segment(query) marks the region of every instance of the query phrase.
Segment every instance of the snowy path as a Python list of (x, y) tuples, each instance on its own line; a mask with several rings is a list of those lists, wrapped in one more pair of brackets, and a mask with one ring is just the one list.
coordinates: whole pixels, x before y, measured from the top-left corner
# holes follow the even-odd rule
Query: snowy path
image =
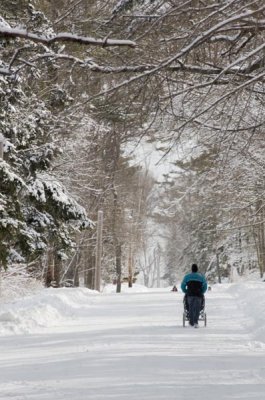
[(265, 344), (254, 339), (248, 331), (248, 314), (243, 314), (238, 302), (231, 290), (220, 289), (207, 293), (208, 328), (182, 328), (182, 294), (162, 291), (143, 293), (91, 295), (89, 303), (80, 305), (77, 310), (78, 317), (65, 319), (56, 326), (46, 328), (40, 333), (1, 336), (0, 344), (0, 399), (25, 400), (106, 400), (110, 399), (133, 400), (211, 400), (237, 399), (260, 400), (265, 399)]

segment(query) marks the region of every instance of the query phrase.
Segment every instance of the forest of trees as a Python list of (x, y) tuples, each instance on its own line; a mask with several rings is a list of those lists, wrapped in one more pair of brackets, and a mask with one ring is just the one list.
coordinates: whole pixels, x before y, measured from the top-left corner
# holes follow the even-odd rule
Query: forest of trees
[[(139, 273), (147, 286), (174, 283), (195, 260), (212, 281), (255, 270), (262, 276), (265, 270), (264, 198), (265, 184), (264, 134), (265, 24), (265, 5), (263, 0), (113, 0), (105, 1), (75, 0), (2, 0), (0, 6), (0, 141), (3, 145), (3, 155), (0, 148), (0, 261), (3, 268), (9, 270), (19, 265), (49, 286), (80, 285), (94, 288), (98, 210), (104, 211), (103, 233), (102, 280), (104, 284), (116, 282), (118, 292), (122, 281), (133, 282)], [(145, 167), (144, 162), (134, 162), (139, 144), (153, 144), (160, 156), (159, 167), (170, 157), (172, 168), (158, 181), (154, 172)]]

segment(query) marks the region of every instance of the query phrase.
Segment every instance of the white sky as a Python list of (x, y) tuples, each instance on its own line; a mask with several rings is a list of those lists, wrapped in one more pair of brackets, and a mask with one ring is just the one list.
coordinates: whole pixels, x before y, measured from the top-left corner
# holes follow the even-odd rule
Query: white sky
[(126, 148), (126, 153), (132, 152), (133, 160), (131, 165), (140, 165), (144, 167), (151, 172), (154, 177), (159, 181), (163, 181), (163, 174), (169, 173), (172, 169), (172, 161), (176, 159), (176, 154), (170, 153), (165, 157), (163, 157), (165, 153), (163, 151), (156, 149), (157, 143), (148, 143), (143, 140), (136, 146), (132, 144)]
[(120, 294), (113, 293), (113, 286), (101, 294), (81, 288), (71, 289), (43, 289), (38, 294), (10, 303), (2, 304), (0, 315), (0, 399), (25, 400), (166, 400), (229, 400), (234, 399), (263, 400), (265, 391), (265, 282), (252, 282), (223, 285), (215, 285), (206, 297), (208, 326), (197, 329), (182, 326), (182, 292), (172, 292), (168, 289), (147, 289), (141, 286), (137, 286)]

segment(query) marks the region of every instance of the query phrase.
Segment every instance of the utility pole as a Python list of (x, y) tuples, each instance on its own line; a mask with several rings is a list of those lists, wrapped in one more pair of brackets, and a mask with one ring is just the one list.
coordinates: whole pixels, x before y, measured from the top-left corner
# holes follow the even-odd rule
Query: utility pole
[(95, 290), (96, 290), (100, 291), (101, 285), (101, 268), (102, 248), (102, 242), (103, 222), (103, 211), (98, 211), (97, 231), (96, 253), (95, 268)]

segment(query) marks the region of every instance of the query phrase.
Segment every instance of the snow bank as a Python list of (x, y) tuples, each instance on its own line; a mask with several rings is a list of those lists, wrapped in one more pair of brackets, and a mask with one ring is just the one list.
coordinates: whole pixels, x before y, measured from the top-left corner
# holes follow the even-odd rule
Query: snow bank
[(18, 299), (10, 303), (4, 303), (1, 308), (0, 315), (0, 335), (4, 335), (12, 333), (18, 334), (23, 333), (34, 333), (39, 332), (44, 328), (60, 326), (64, 320), (74, 316), (76, 317), (83, 313), (84, 309), (93, 303), (93, 298), (99, 295), (98, 292), (83, 288), (65, 289), (55, 289), (51, 288), (42, 290), (37, 294)]
[[(37, 333), (42, 332), (45, 328), (54, 327), (58, 327), (74, 319), (81, 318), (87, 316), (88, 310), (96, 299), (107, 294), (116, 294), (116, 285), (107, 285), (101, 294), (95, 291), (84, 288), (61, 288), (57, 289), (53, 288), (39, 290), (34, 294), (18, 298), (11, 302), (9, 297), (5, 297), (5, 300), (1, 299), (3, 303), (0, 310), (0, 335), (28, 333)], [(134, 284), (132, 288), (128, 288), (128, 284), (122, 284), (122, 293), (141, 293), (157, 291), (167, 291), (167, 289), (150, 289), (143, 286)]]
[(252, 334), (255, 339), (258, 340), (264, 341), (265, 333), (265, 282), (250, 282), (246, 283), (242, 283), (234, 284), (230, 285), (228, 290), (236, 295), (238, 302), (239, 306), (244, 312), (246, 316), (245, 325), (249, 330)]

